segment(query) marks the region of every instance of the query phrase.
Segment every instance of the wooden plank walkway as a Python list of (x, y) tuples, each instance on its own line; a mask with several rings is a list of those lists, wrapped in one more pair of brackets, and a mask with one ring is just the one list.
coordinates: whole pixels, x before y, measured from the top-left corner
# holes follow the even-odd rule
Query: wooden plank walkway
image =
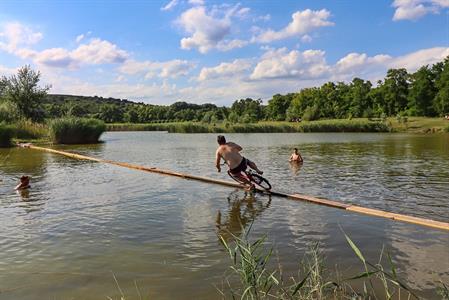
[[(289, 194), (272, 191), (269, 194), (286, 198), (293, 200), (304, 201), (312, 203), (359, 213), (367, 215), (385, 218), (395, 221), (399, 221), (449, 231), (449, 223), (442, 222), (438, 221), (388, 212), (376, 209), (367, 208), (358, 206), (310, 196), (298, 194)], [(238, 188), (244, 188), (243, 186), (237, 183), (200, 176), (193, 175), (152, 167), (147, 167), (121, 162), (114, 161), (91, 157), (70, 152), (35, 146), (27, 143), (24, 147), (36, 150), (48, 152), (82, 160), (87, 160), (101, 163), (105, 163), (127, 168), (166, 175), (179, 177), (181, 178), (216, 184)], [(266, 192), (260, 189), (259, 192)]]

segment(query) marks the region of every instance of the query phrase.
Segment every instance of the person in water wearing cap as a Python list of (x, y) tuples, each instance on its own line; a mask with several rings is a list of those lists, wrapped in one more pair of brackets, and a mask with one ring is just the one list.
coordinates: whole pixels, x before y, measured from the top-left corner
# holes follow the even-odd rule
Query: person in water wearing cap
[(21, 176), (20, 181), (20, 182), (15, 188), (15, 190), (22, 190), (30, 188), (30, 177), (28, 176)]

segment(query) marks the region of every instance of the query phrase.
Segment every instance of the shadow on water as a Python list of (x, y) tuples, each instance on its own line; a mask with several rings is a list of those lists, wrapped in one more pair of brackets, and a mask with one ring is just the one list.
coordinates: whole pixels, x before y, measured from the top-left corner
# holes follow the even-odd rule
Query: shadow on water
[(232, 236), (240, 236), (243, 230), (259, 216), (261, 215), (263, 211), (270, 207), (271, 201), (271, 195), (263, 196), (259, 198), (260, 195), (257, 195), (251, 192), (245, 192), (242, 194), (241, 190), (232, 191), (227, 198), (228, 202), (228, 211), (223, 215), (219, 209), (216, 219), (217, 234), (223, 237), (226, 241), (232, 239)]

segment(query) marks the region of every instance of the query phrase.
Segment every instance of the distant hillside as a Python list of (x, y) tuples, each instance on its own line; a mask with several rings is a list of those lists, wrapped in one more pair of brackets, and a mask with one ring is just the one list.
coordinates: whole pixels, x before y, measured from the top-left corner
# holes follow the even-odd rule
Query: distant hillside
[(81, 105), (85, 104), (88, 105), (93, 103), (96, 105), (108, 104), (121, 105), (128, 105), (143, 104), (143, 102), (138, 103), (124, 99), (110, 98), (112, 97), (106, 98), (95, 96), (84, 96), (70, 95), (52, 94), (48, 94), (43, 103), (46, 104), (53, 104), (62, 105), (75, 102)]

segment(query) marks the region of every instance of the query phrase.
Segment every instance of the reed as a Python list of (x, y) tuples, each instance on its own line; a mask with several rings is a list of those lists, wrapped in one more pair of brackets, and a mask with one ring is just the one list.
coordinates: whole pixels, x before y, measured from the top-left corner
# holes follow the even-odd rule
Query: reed
[(390, 128), (384, 123), (365, 120), (322, 120), (316, 121), (296, 123), (286, 122), (264, 122), (244, 124), (237, 123), (233, 124), (228, 122), (215, 123), (187, 122), (161, 123), (137, 124), (107, 124), (107, 131), (166, 131), (172, 133), (278, 133), (301, 132), (389, 132)]
[(15, 133), (14, 135), (16, 139), (23, 140), (29, 140), (46, 138), (48, 135), (48, 129), (46, 125), (44, 124), (32, 122), (31, 120), (21, 119), (14, 123)]
[(60, 119), (55, 119), (50, 121), (48, 125), (49, 129), (49, 134), (50, 138), (53, 143), (62, 144), (81, 144), (98, 143), (101, 135), (106, 129), (106, 126), (104, 122), (96, 119), (72, 118), (62, 118)]
[[(362, 264), (362, 271), (350, 278), (342, 279), (337, 275), (332, 276), (336, 278), (331, 278), (331, 273), (324, 268), (324, 257), (318, 244), (312, 245), (300, 263), (298, 274), (285, 281), (280, 264), (275, 268), (270, 262), (273, 252), (273, 247), (268, 245), (266, 235), (254, 241), (250, 240), (248, 236), (251, 226), (239, 237), (231, 234), (233, 241), (228, 243), (221, 235), (220, 240), (229, 256), (231, 261), (230, 272), (226, 275), (224, 288), (219, 291), (223, 298), (229, 297), (235, 299), (298, 299), (302, 300), (321, 299), (391, 299), (395, 298), (402, 299), (419, 299), (408, 286), (398, 279), (397, 273), (391, 258), (387, 253), (388, 263), (388, 268), (384, 266), (385, 256), (382, 251), (378, 263), (372, 263), (365, 259), (362, 253), (353, 241), (346, 234), (345, 236), (349, 245)], [(449, 295), (447, 286), (442, 281), (437, 292), (443, 299)], [(235, 277), (237, 277), (239, 284), (235, 284)]]

